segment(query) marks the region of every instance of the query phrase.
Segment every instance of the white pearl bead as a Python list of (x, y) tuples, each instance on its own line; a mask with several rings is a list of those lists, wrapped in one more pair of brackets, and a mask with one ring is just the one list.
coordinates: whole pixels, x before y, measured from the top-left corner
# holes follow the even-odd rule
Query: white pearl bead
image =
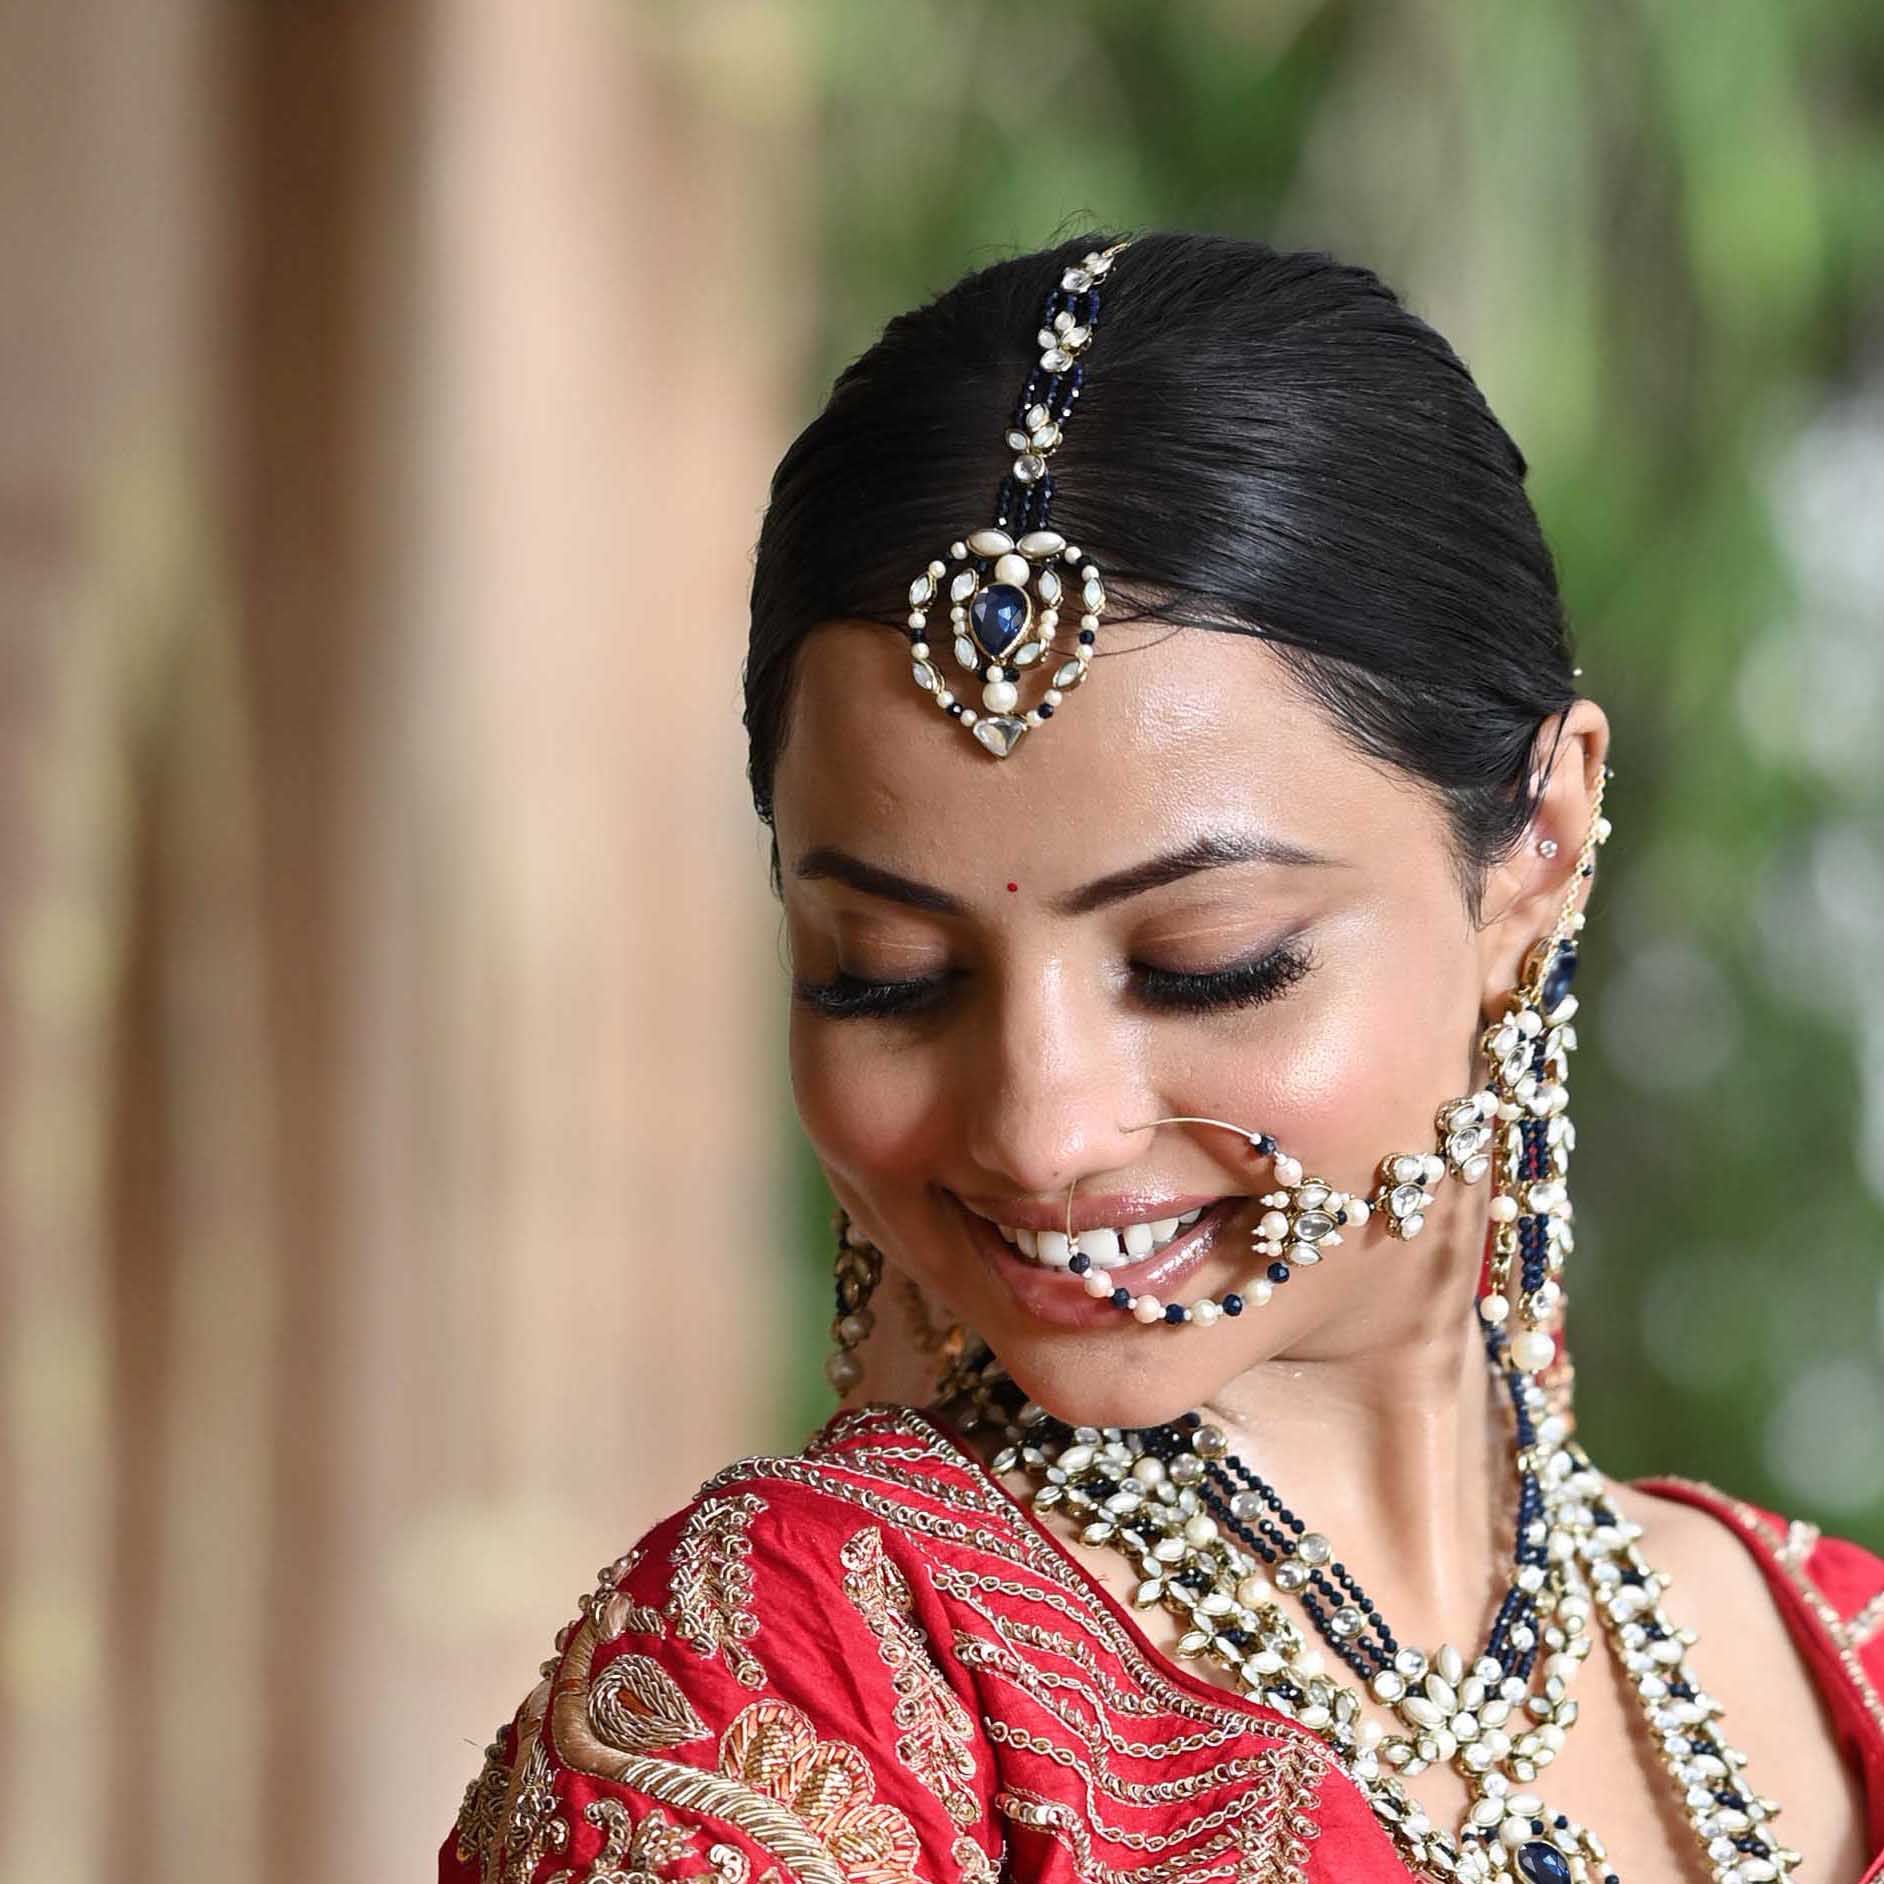
[(1086, 1272), (1082, 1278), (1083, 1285), (1088, 1295), (1096, 1299), (1109, 1296), (1114, 1286), (1106, 1272), (1097, 1269), (1093, 1269)]
[(951, 690), (944, 689), (937, 694), (937, 706), (945, 710), (954, 703), (955, 697)]
[(1063, 703), (1064, 695), (1058, 688), (1049, 688), (1043, 697), (1044, 704), (1056, 707)]
[(1274, 1171), (1278, 1182), (1287, 1187), (1294, 1187), (1302, 1182), (1303, 1168), (1298, 1160), (1285, 1154), (1279, 1154), (1274, 1161)]
[(1511, 1343), (1512, 1356), (1518, 1367), (1525, 1372), (1536, 1372), (1548, 1366), (1554, 1357), (1555, 1345), (1551, 1335), (1541, 1330), (1527, 1330), (1514, 1337)]
[(991, 713), (1009, 713), (1018, 701), (1018, 689), (1013, 683), (1005, 681), (987, 683), (982, 692), (984, 705)]
[(911, 652), (912, 658), (920, 659), (928, 657), (930, 651), (929, 644), (923, 641), (918, 641), (911, 644)]
[(1246, 1292), (1248, 1301), (1257, 1306), (1268, 1304), (1273, 1294), (1274, 1285), (1265, 1278), (1251, 1282)]
[(1151, 1487), (1163, 1482), (1167, 1475), (1163, 1461), (1151, 1454), (1144, 1454), (1134, 1461), (1131, 1470), (1133, 1479), (1141, 1485)]
[(1200, 1299), (1191, 1306), (1191, 1314), (1193, 1321), (1200, 1325), (1208, 1326), (1213, 1324), (1219, 1319), (1221, 1312), (1219, 1305), (1211, 1298), (1205, 1297)]
[(1520, 1213), (1516, 1199), (1506, 1194), (1499, 1194), (1490, 1200), (1488, 1213), (1492, 1221), (1499, 1223), (1509, 1223), (1515, 1221)]
[(1132, 1305), (1132, 1314), (1140, 1323), (1148, 1325), (1163, 1318), (1163, 1306), (1155, 1296), (1147, 1294), (1136, 1297)]
[(1509, 1314), (1510, 1304), (1503, 1295), (1492, 1295), (1486, 1297), (1479, 1305), (1480, 1316), (1486, 1323), (1496, 1326), (1505, 1322)]
[(1183, 1528), (1184, 1538), (1192, 1544), (1200, 1546), (1210, 1543), (1218, 1536), (1218, 1528), (1214, 1519), (1201, 1513), (1188, 1518)]

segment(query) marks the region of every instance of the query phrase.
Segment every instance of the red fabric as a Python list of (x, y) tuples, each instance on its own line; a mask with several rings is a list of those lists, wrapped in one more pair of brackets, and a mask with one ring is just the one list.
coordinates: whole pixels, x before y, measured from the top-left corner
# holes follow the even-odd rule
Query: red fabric
[[(552, 1669), (499, 1735), (440, 1851), (440, 1884), (564, 1884), (723, 1877), (731, 1884), (992, 1884), (998, 1878), (1066, 1884), (1120, 1874), (1305, 1884), (1405, 1884), (1410, 1874), (1360, 1792), (1314, 1734), (1158, 1654), (1125, 1608), (937, 1426), (909, 1408), (880, 1407), (838, 1416), (800, 1455), (738, 1462), (647, 1535), (559, 1637)], [(1758, 1556), (1867, 1784), (1872, 1843), (1884, 1853), (1884, 1625), (1856, 1645), (1846, 1624), (1884, 1594), (1884, 1560), (1686, 1481), (1658, 1479), (1643, 1488), (1712, 1508)]]

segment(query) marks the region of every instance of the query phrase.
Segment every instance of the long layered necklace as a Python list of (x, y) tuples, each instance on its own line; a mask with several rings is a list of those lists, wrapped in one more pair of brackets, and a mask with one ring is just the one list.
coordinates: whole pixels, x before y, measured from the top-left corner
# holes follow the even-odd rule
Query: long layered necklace
[[(1601, 1619), (1717, 1884), (1763, 1884), (1788, 1877), (1801, 1858), (1772, 1837), (1777, 1802), (1753, 1793), (1742, 1778), (1747, 1757), (1721, 1738), (1720, 1704), (1699, 1685), (1686, 1658), (1696, 1635), (1669, 1622), (1659, 1603), (1666, 1581), (1641, 1556), (1638, 1527), (1607, 1502), (1603, 1481), (1535, 1380), (1514, 1366), (1501, 1328), (1485, 1323), (1487, 1360), (1511, 1399), (1518, 1487), (1514, 1544), (1507, 1590), (1476, 1658), (1446, 1644), (1430, 1655), (1401, 1643), (1324, 1534), (1309, 1530), (1262, 1478), (1230, 1452), (1224, 1432), (1196, 1414), (1152, 1429), (1069, 1427), (1024, 1397), (986, 1348), (966, 1357), (952, 1380), (968, 1399), (964, 1427), (990, 1427), (1001, 1437), (994, 1470), (1025, 1473), (1036, 1510), (1058, 1509), (1077, 1523), (1082, 1544), (1119, 1550), (1137, 1570), (1136, 1605), (1169, 1609), (1183, 1625), (1175, 1653), (1219, 1663), (1254, 1700), (1312, 1730), (1332, 1747), (1408, 1860), (1431, 1874), (1483, 1884), (1621, 1884), (1595, 1831), (1546, 1805), (1536, 1787), (1578, 1716), (1570, 1687), (1593, 1645), (1592, 1619)], [(1435, 1825), (1402, 1781), (1444, 1761), (1469, 1783), (1471, 1800), (1456, 1834)], [(1327, 1648), (1359, 1684), (1342, 1681), (1281, 1605), (1295, 1597)], [(1393, 1729), (1365, 1710), (1363, 1690), (1392, 1713)]]

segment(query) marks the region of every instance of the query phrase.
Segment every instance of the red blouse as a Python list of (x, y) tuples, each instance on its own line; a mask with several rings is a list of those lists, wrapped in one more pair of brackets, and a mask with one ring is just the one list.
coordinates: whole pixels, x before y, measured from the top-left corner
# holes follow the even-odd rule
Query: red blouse
[[(1412, 1874), (1355, 1783), (1315, 1734), (1161, 1655), (1128, 1613), (948, 1432), (912, 1408), (883, 1405), (837, 1415), (799, 1455), (747, 1458), (725, 1469), (604, 1573), (511, 1722), (501, 1729), (440, 1851), (439, 1884), (652, 1884), (698, 1878), (733, 1884), (1034, 1884), (1406, 1884)], [(1873, 1864), (1860, 1884), (1884, 1884), (1884, 1559), (1691, 1481), (1661, 1477), (1641, 1488), (1706, 1508), (1735, 1530), (1755, 1556), (1823, 1691), (1853, 1768), (1864, 1776)]]

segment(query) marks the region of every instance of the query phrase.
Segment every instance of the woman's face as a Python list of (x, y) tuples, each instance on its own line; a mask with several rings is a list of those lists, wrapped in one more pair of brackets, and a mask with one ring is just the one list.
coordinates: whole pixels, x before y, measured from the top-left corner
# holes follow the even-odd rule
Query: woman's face
[(1413, 779), (1356, 754), (1259, 639), (1205, 630), (1114, 629), (1089, 682), (1009, 759), (997, 762), (910, 686), (902, 643), (880, 627), (833, 623), (807, 637), (774, 791), (793, 975), (792, 1072), (798, 1109), (837, 1198), (888, 1259), (988, 1341), (1024, 1390), (1075, 1423), (1138, 1425), (1169, 1419), (1270, 1357), (1332, 1358), (1422, 1336), (1465, 1311), (1483, 1248), (1488, 1188), (1444, 1180), (1422, 1236), (1403, 1244), (1369, 1221), (1262, 1305), (1208, 1326), (1142, 1325), (1002, 1234), (1064, 1230), (1074, 1183), (1073, 1229), (1114, 1228), (1124, 1259), (1151, 1234), (1153, 1251), (1116, 1272), (1119, 1283), (1169, 1303), (1244, 1291), (1264, 1271), (1249, 1242), (1273, 1168), (1238, 1135), (1199, 1126), (1140, 1127), (1171, 1114), (1205, 1115), (1269, 1134), (1312, 1175), (1365, 1196), (1385, 1154), (1433, 1150), (1435, 1110), (1483, 1082), (1475, 1041), (1571, 882), (1607, 737), (1600, 709), (1580, 701), (1535, 832), (1559, 840), (1554, 862), (1528, 847), (1489, 880), (1482, 928), (1469, 923), (1437, 798)]

